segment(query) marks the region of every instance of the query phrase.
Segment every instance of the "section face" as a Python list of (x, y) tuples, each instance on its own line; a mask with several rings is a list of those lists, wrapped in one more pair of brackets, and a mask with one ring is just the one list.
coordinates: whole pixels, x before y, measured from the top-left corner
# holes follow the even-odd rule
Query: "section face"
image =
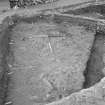
[(105, 66), (105, 58), (104, 60), (105, 56), (105, 33), (101, 31), (99, 32), (97, 32), (95, 38), (93, 46), (91, 50), (91, 53), (89, 59), (87, 63), (87, 65), (85, 73), (85, 79), (84, 88), (88, 88), (94, 85), (100, 81), (105, 75), (105, 68), (104, 70)]

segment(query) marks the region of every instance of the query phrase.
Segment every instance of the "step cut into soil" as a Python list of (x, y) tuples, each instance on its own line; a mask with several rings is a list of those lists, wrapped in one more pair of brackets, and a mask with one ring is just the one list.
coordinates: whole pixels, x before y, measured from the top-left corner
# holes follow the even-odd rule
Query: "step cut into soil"
[(100, 5), (91, 5), (87, 7), (81, 8), (74, 11), (75, 10), (68, 10), (65, 12), (63, 13), (68, 14), (72, 14), (79, 15), (83, 15), (90, 16), (88, 15), (92, 16), (92, 14), (95, 15), (99, 14), (104, 16), (105, 19), (105, 4), (101, 5), (103, 4)]

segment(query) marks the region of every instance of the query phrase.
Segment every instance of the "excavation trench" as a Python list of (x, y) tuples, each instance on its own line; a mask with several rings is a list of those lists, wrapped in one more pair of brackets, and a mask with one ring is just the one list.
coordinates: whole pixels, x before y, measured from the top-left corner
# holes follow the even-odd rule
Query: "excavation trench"
[[(58, 100), (84, 88), (87, 88), (97, 83), (104, 77), (104, 73), (102, 73), (104, 66), (103, 58), (104, 52), (104, 41), (105, 37), (103, 32), (99, 32), (95, 33), (94, 29), (95, 29), (96, 24), (93, 22), (74, 19), (66, 18), (59, 16), (51, 17), (53, 16), (37, 16), (29, 18), (23, 18), (16, 16), (12, 17), (12, 21), (7, 18), (6, 22), (3, 22), (4, 26), (1, 31), (2, 40), (0, 45), (2, 45), (1, 55), (1, 69), (2, 71), (0, 85), (3, 90), (0, 90), (3, 94), (1, 96), (5, 96), (0, 98), (5, 101), (0, 101), (1, 103), (0, 105), (4, 105), (4, 103), (8, 103), (10, 105), (42, 105), (46, 103), (50, 103), (54, 101)], [(69, 28), (70, 33), (67, 31), (70, 26), (70, 30)], [(76, 67), (71, 67), (71, 64)], [(78, 80), (78, 75), (79, 77), (80, 80)], [(90, 50), (91, 48), (91, 52), (89, 52)], [(43, 77), (43, 81), (41, 80)], [(85, 33), (85, 38), (84, 36)], [(94, 38), (95, 35), (95, 40)], [(88, 58), (89, 55), (89, 60)], [(84, 76), (83, 74), (84, 71)]]

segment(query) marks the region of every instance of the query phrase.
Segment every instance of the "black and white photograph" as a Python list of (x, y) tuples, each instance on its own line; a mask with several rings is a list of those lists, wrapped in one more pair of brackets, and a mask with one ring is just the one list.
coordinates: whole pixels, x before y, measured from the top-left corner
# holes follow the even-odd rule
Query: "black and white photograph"
[(105, 105), (105, 0), (0, 0), (0, 105)]

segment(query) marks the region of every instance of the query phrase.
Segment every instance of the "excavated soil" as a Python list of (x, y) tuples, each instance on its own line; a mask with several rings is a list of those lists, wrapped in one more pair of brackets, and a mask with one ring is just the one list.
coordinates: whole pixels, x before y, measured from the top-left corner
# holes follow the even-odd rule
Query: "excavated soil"
[(62, 99), (71, 95), (71, 94), (90, 87), (94, 85), (100, 81), (104, 76), (104, 45), (105, 39), (104, 32), (95, 30), (96, 23), (87, 21), (79, 20), (71, 18), (67, 18), (59, 16), (52, 17), (50, 16), (37, 16), (29, 18), (13, 17), (14, 25), (9, 25), (10, 21), (8, 18), (4, 21), (1, 30), (1, 45), (0, 43), (2, 49), (0, 50), (1, 56), (1, 71), (2, 71), (0, 84), (1, 89), (0, 91), (2, 94), (0, 99), (5, 101), (0, 101), (1, 103), (10, 102), (10, 105), (42, 105), (51, 103)]

